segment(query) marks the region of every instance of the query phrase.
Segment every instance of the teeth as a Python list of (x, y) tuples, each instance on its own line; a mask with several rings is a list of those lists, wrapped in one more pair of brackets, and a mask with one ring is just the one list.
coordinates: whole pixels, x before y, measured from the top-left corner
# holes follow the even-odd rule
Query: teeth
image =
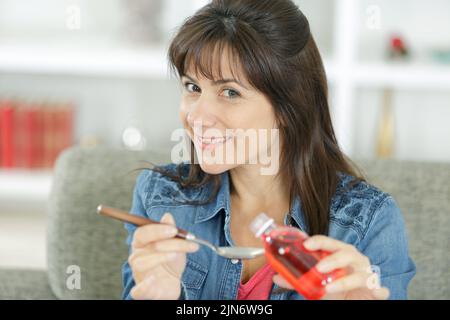
[(220, 137), (222, 138), (215, 137), (209, 138), (205, 138), (199, 137), (200, 142), (204, 143), (205, 144), (218, 144), (223, 143), (227, 140), (230, 138)]

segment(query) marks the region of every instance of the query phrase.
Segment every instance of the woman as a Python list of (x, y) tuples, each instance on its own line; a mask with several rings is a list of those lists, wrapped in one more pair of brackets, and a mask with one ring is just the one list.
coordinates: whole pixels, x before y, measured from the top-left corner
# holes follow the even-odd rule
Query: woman
[[(408, 282), (415, 275), (415, 266), (408, 254), (408, 245), (401, 213), (392, 197), (365, 182), (338, 147), (329, 113), (326, 78), (321, 58), (310, 31), (308, 21), (291, 0), (213, 0), (185, 22), (174, 39), (169, 50), (170, 63), (179, 76), (183, 87), (180, 111), (181, 120), (194, 148), (191, 163), (172, 164), (143, 171), (137, 179), (131, 212), (162, 221), (165, 225), (154, 225), (137, 228), (127, 224), (130, 257), (123, 267), (124, 299), (303, 299), (284, 279), (274, 273), (263, 256), (252, 260), (230, 260), (217, 256), (210, 249), (174, 237), (176, 225), (218, 245), (262, 247), (262, 243), (249, 230), (249, 224), (261, 212), (267, 213), (279, 225), (289, 225), (299, 228), (312, 236), (304, 245), (311, 250), (326, 250), (333, 253), (317, 265), (320, 272), (328, 272), (338, 268), (346, 268), (346, 276), (326, 286), (326, 299), (406, 299)], [(264, 133), (243, 148), (239, 141), (248, 141), (248, 132)], [(271, 154), (269, 169), (261, 157)]]

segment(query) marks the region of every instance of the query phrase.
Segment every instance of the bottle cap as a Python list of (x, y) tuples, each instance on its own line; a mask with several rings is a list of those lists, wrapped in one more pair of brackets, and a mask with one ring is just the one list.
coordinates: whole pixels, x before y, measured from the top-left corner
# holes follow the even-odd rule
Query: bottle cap
[(250, 229), (255, 235), (255, 237), (259, 237), (265, 232), (268, 227), (274, 223), (274, 219), (273, 219), (269, 217), (264, 213), (262, 213), (256, 217), (251, 223), (250, 225)]

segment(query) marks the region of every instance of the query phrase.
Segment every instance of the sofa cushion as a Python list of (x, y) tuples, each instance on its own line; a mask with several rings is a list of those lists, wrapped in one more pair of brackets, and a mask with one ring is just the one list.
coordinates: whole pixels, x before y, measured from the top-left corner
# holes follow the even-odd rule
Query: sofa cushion
[[(126, 233), (122, 223), (99, 216), (96, 212), (97, 205), (102, 204), (130, 211), (133, 189), (138, 172), (129, 172), (140, 167), (148, 167), (142, 160), (158, 163), (167, 162), (167, 159), (152, 152), (136, 152), (106, 149), (88, 149), (76, 147), (68, 150), (57, 160), (48, 210), (49, 217), (48, 234), (48, 264), (50, 284), (57, 297), (64, 299), (120, 299), (122, 289), (121, 274), (121, 266), (127, 258)], [(79, 270), (80, 288), (66, 284), (70, 276), (78, 275)]]
[(392, 195), (398, 203), (404, 217), (410, 246), (410, 254), (417, 267), (417, 273), (411, 282), (409, 289), (409, 299), (450, 299), (450, 256), (448, 252), (450, 245), (450, 164), (421, 163), (379, 160), (377, 161), (362, 161), (358, 162), (364, 170), (369, 181)]
[(44, 270), (9, 269), (0, 269), (0, 300), (54, 300), (56, 297), (50, 287), (46, 271)]

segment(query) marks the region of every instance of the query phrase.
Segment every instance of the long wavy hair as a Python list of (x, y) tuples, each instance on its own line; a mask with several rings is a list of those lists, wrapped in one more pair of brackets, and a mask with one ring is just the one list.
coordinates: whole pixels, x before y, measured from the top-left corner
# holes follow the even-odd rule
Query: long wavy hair
[[(168, 54), (170, 65), (177, 76), (181, 77), (186, 74), (187, 68), (194, 67), (194, 72), (214, 81), (214, 75), (221, 75), (220, 66), (213, 61), (219, 61), (224, 50), (228, 50), (231, 58), (230, 65), (234, 71), (239, 65), (249, 83), (257, 90), (267, 97), (273, 106), (283, 147), (280, 158), (280, 172), (289, 187), (291, 207), (295, 198), (299, 197), (309, 234), (328, 234), (330, 204), (339, 182), (339, 173), (345, 173), (355, 177), (355, 182), (363, 179), (359, 171), (340, 149), (336, 139), (329, 111), (327, 81), (322, 60), (310, 30), (308, 20), (296, 5), (290, 0), (213, 0), (184, 22), (171, 43)], [(213, 201), (220, 187), (220, 175), (211, 175), (203, 172), (199, 165), (194, 163), (194, 147), (191, 143), (192, 161), (187, 174), (182, 174), (181, 170), (172, 173), (156, 168), (152, 169), (159, 171), (180, 183), (184, 187), (197, 187), (212, 182), (215, 187), (208, 201)]]

